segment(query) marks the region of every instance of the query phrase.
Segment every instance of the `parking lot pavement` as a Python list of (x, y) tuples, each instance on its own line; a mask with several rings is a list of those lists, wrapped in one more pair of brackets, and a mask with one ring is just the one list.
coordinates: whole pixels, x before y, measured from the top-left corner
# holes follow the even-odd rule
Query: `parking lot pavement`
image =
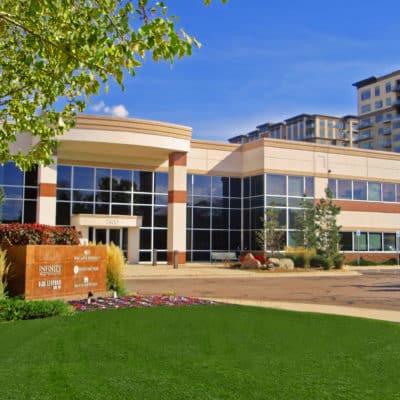
[(151, 266), (140, 267), (148, 269), (141, 273), (137, 272), (126, 275), (126, 284), (129, 291), (141, 294), (156, 294), (173, 292), (180, 295), (213, 298), (221, 298), (245, 301), (299, 303), (362, 308), (368, 309), (400, 311), (400, 269), (368, 269), (357, 271), (339, 272), (335, 274), (322, 271), (317, 275), (305, 272), (306, 276), (299, 274), (288, 273), (272, 275), (268, 273), (262, 273), (247, 271), (209, 271), (205, 267), (202, 273), (196, 270), (175, 272), (171, 267), (151, 270)]

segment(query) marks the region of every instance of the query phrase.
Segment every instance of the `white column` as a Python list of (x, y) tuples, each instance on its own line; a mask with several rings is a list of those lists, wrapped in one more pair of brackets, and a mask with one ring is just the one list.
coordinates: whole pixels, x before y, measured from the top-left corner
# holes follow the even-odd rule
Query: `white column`
[(57, 172), (57, 158), (54, 156), (54, 163), (48, 166), (39, 166), (38, 171), (38, 187), (39, 191), (38, 195), (37, 210), (36, 221), (41, 224), (52, 225), (56, 225), (56, 194)]

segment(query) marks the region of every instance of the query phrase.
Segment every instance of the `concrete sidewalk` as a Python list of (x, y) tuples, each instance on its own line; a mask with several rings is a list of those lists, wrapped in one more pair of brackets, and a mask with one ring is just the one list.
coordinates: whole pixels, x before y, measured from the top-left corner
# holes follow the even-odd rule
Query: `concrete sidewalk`
[(232, 304), (248, 306), (252, 306), (285, 310), (301, 312), (306, 312), (347, 316), (381, 320), (400, 323), (400, 312), (398, 311), (373, 309), (345, 306), (337, 306), (317, 304), (300, 303), (290, 302), (266, 301), (232, 299), (216, 298), (210, 298), (207, 300), (212, 300)]

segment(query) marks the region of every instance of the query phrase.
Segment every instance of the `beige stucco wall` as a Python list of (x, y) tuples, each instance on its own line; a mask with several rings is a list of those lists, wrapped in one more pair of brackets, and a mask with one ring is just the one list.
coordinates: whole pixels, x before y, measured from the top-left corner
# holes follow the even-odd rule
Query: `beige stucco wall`
[(376, 231), (400, 231), (400, 214), (371, 212), (358, 212), (342, 211), (339, 215), (337, 220), (339, 225), (342, 226), (342, 230), (349, 230), (353, 231), (357, 230)]

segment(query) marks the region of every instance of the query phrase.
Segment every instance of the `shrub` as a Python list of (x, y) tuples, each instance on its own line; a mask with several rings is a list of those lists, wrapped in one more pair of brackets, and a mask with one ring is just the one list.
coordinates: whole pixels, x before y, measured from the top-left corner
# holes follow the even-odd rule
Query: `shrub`
[(395, 258), (391, 258), (385, 261), (381, 262), (376, 262), (364, 259), (363, 257), (360, 257), (359, 262), (357, 259), (349, 262), (347, 264), (351, 266), (370, 266), (389, 265), (397, 265), (397, 261)]
[(330, 269), (331, 268), (333, 263), (332, 260), (328, 259), (328, 258), (321, 255), (314, 255), (310, 260), (310, 266), (314, 268), (322, 268), (326, 270)]
[(123, 294), (125, 290), (124, 291), (123, 276), (123, 272), (126, 264), (124, 256), (122, 250), (112, 242), (107, 245), (107, 285), (108, 289), (115, 290), (119, 294)]
[(343, 267), (344, 263), (344, 256), (343, 254), (337, 253), (332, 259), (334, 266), (335, 269), (341, 269)]
[(1, 250), (0, 248), (0, 299), (5, 298), (5, 292), (7, 285), (7, 275), (9, 268), (9, 263), (7, 263), (6, 254), (6, 250)]
[(0, 321), (10, 321), (34, 319), (55, 316), (63, 316), (72, 315), (75, 310), (73, 307), (60, 300), (55, 300), (49, 301), (45, 300), (39, 301), (27, 301), (19, 299), (2, 299), (0, 302)]
[(0, 224), (0, 248), (6, 248), (15, 245), (26, 245), (30, 244), (37, 245), (75, 245), (79, 244), (79, 238), (80, 234), (72, 227), (66, 227), (50, 226), (38, 224)]
[(315, 249), (307, 249), (303, 247), (292, 247), (288, 246), (287, 248), (286, 246), (286, 252), (285, 257), (290, 258), (292, 259), (295, 265), (295, 267), (300, 268), (308, 268), (310, 265), (310, 259), (317, 254)]

